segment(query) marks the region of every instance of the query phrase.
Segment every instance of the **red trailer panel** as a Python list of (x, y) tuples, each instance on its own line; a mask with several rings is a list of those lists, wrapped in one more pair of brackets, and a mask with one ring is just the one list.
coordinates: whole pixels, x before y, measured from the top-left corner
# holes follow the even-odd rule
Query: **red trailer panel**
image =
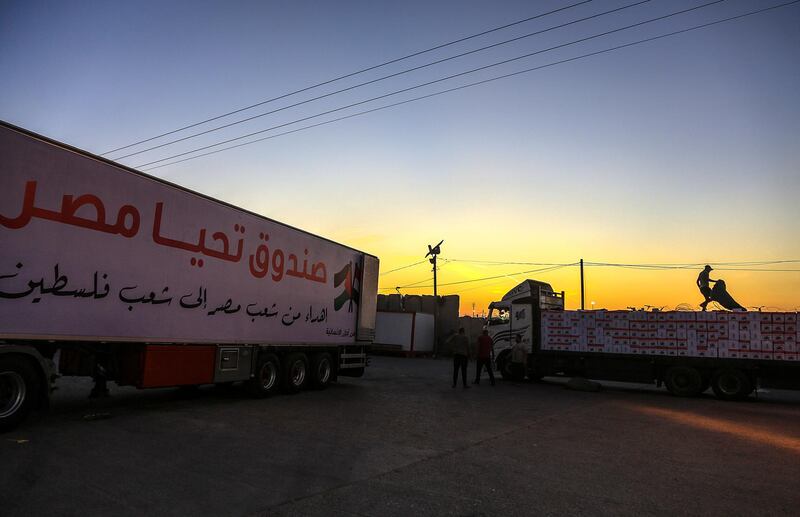
[(216, 353), (216, 346), (164, 345), (146, 345), (144, 352), (143, 368), (139, 388), (163, 387), (185, 385), (209, 384), (214, 382), (214, 369)]

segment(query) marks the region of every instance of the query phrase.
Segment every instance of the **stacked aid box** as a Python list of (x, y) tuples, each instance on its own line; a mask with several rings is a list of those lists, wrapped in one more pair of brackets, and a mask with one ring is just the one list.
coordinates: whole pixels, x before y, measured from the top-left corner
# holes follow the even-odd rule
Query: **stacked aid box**
[(797, 313), (757, 312), (681, 312), (601, 311), (542, 311), (542, 350), (649, 355), (732, 358), (800, 361), (800, 330)]

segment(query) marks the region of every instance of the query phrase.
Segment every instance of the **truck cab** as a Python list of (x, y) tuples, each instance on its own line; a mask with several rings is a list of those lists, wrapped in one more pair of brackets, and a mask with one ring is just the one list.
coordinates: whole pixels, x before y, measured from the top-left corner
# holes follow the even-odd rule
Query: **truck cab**
[(564, 310), (564, 292), (554, 292), (549, 284), (534, 280), (525, 280), (505, 294), (502, 300), (490, 303), (486, 328), (494, 343), (495, 365), (504, 378), (511, 378), (511, 350), (517, 335), (521, 336), (523, 345), (529, 354), (537, 350), (540, 344), (540, 314), (542, 310)]

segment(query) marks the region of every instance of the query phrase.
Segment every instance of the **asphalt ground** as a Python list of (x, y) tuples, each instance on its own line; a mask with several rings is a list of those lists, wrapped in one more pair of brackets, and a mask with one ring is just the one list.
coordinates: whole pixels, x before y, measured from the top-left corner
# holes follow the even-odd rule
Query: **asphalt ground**
[(61, 379), (50, 412), (34, 414), (20, 429), (0, 436), (0, 516), (63, 515), (210, 515), (345, 516), (504, 515), (798, 515), (800, 504), (800, 392), (771, 391), (745, 402), (721, 402), (708, 395), (691, 399), (678, 399), (654, 387), (609, 383), (598, 393), (565, 390), (562, 380), (516, 384), (500, 381), (492, 388), (487, 379), (468, 390), (450, 388), (451, 364), (446, 360), (375, 357), (364, 378), (342, 380), (326, 390), (251, 400), (239, 389), (162, 390), (142, 391), (111, 385), (112, 398), (98, 402), (86, 398), (92, 382), (82, 379)]

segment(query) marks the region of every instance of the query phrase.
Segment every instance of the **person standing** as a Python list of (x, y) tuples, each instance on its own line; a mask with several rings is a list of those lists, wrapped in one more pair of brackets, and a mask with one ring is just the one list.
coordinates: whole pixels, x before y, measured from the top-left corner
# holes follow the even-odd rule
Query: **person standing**
[(699, 275), (697, 279), (696, 283), (701, 293), (705, 299), (700, 305), (702, 311), (706, 311), (706, 307), (712, 300), (712, 290), (708, 283), (716, 283), (717, 281), (709, 278), (710, 273), (713, 269), (710, 265), (706, 265)]
[(452, 336), (448, 341), (451, 345), (451, 349), (453, 353), (453, 378), (452, 387), (455, 388), (457, 384), (459, 370), (460, 370), (464, 389), (470, 388), (467, 384), (466, 377), (467, 367), (469, 355), (469, 341), (465, 333), (464, 328), (459, 328), (458, 333)]
[(495, 380), (492, 367), (492, 362), (493, 340), (488, 334), (488, 330), (484, 329), (481, 335), (478, 339), (478, 350), (476, 364), (476, 377), (473, 384), (480, 384), (480, 379), (484, 365), (488, 372), (490, 380), (492, 386), (495, 386)]
[(512, 378), (517, 381), (523, 380), (525, 376), (525, 367), (527, 360), (527, 351), (522, 342), (522, 338), (520, 334), (515, 335), (515, 342), (512, 348), (511, 355), (511, 368)]

